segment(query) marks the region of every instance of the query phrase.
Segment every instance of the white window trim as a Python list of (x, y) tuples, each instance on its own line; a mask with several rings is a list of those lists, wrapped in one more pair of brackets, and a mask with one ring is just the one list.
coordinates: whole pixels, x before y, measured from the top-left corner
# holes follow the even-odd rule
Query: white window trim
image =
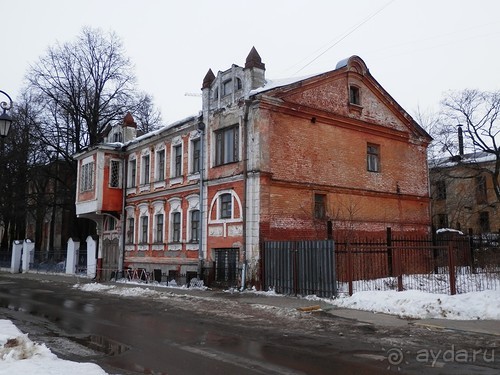
[[(168, 242), (176, 244), (183, 242), (183, 214), (181, 205), (182, 201), (180, 197), (175, 197), (168, 200), (170, 208), (169, 213), (169, 227)], [(173, 242), (173, 236), (174, 232), (173, 227), (173, 213), (180, 213), (180, 229), (179, 242)]]
[[(209, 213), (209, 223), (226, 223), (241, 222), (242, 220), (241, 213), (242, 215), (242, 206), (241, 201), (238, 195), (234, 190), (230, 189), (224, 189), (226, 190), (221, 190), (216, 193), (211, 202)], [(228, 194), (228, 193), (232, 195), (231, 218), (224, 219), (220, 218), (220, 204), (219, 200), (220, 196), (224, 194)], [(236, 204), (239, 207), (240, 217), (236, 218), (234, 216)], [(210, 219), (212, 213), (214, 209), (215, 204), (216, 215), (216, 219)]]
[[(108, 184), (109, 188), (116, 189), (116, 188), (120, 189), (123, 185), (122, 181), (123, 179), (122, 174), (122, 161), (121, 159), (111, 158), (109, 162), (109, 175)], [(118, 186), (111, 186), (112, 168), (113, 161), (118, 163)]]
[[(170, 166), (171, 166), (170, 171), (170, 175), (171, 179), (176, 180), (180, 179), (182, 182), (182, 178), (184, 173), (183, 167), (184, 168), (183, 162), (184, 154), (184, 144), (183, 146), (182, 138), (179, 136), (173, 139), (170, 147), (171, 151)], [(180, 144), (181, 148), (181, 172), (179, 176), (175, 176), (175, 147), (179, 146)], [(171, 184), (175, 183), (171, 180)]]

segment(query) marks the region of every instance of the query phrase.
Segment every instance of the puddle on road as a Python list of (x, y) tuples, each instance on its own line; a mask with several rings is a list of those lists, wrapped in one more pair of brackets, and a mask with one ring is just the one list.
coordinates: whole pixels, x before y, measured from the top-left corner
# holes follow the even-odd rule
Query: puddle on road
[(110, 356), (118, 355), (130, 349), (128, 346), (113, 340), (104, 337), (99, 335), (91, 335), (84, 339), (83, 344), (92, 349), (103, 353)]

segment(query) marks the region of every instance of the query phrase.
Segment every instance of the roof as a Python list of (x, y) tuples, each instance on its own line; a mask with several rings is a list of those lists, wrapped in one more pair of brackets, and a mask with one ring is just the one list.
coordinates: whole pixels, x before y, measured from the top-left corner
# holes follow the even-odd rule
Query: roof
[(474, 164), (487, 163), (495, 161), (497, 157), (494, 153), (480, 152), (475, 152), (462, 155), (450, 156), (448, 157), (431, 159), (429, 162), (429, 168), (448, 168), (456, 166), (460, 164)]

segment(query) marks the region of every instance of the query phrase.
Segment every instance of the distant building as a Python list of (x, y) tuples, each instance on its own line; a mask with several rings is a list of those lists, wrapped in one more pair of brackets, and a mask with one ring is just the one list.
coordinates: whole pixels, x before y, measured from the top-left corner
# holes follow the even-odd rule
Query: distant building
[(432, 221), (434, 229), (447, 228), (457, 229), (463, 232), (476, 234), (492, 232), (498, 232), (500, 228), (500, 220), (499, 203), (496, 197), (490, 173), (495, 170), (496, 159), (494, 155), (483, 153), (464, 154), (462, 149), (459, 155), (445, 158), (434, 159), (430, 163), (430, 173), (432, 204)]
[(227, 70), (214, 74), (210, 69), (202, 81), (202, 108), (199, 115), (180, 120), (157, 131), (136, 138), (134, 120), (129, 113), (123, 122), (109, 130), (106, 141), (77, 155), (79, 176), (76, 203), (78, 216), (92, 219), (98, 224), (100, 239), (99, 257), (104, 269), (116, 269), (122, 266), (152, 270), (160, 269), (163, 274), (196, 276), (201, 264), (212, 271), (215, 282), (237, 285), (243, 279), (251, 282), (258, 279), (260, 244), (268, 240), (325, 239), (334, 232), (383, 233), (390, 226), (394, 233), (407, 231), (425, 233), (430, 232), (430, 205), (426, 151), (431, 138), (396, 102), (370, 74), (364, 62), (357, 55), (339, 62), (334, 70), (314, 76), (276, 81), (265, 79), (265, 65), (253, 47), (243, 67), (234, 64)]

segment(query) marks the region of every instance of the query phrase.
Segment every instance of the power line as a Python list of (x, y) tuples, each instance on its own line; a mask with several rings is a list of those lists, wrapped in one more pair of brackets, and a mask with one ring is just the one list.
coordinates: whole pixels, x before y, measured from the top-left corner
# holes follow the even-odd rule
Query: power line
[(297, 74), (310, 65), (330, 50), (335, 46), (345, 39), (363, 25), (373, 18), (382, 11), (395, 1), (396, 0), (391, 0), (385, 5), (380, 8), (358, 24), (348, 31), (325, 50), (296, 72), (294, 73)]

